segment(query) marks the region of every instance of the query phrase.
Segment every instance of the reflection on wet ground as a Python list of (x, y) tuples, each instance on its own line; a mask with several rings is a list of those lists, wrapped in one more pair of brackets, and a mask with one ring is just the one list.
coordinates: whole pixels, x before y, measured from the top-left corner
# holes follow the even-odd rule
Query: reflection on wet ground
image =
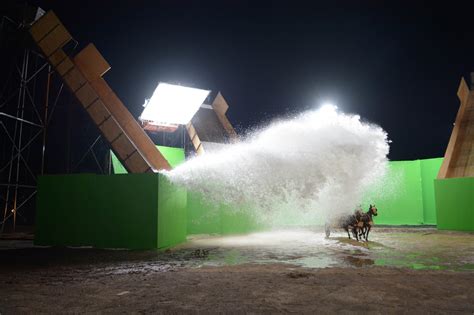
[(177, 248), (177, 254), (182, 250), (190, 250), (194, 248), (207, 248), (209, 252), (208, 256), (200, 260), (200, 265), (217, 265), (251, 263), (287, 263), (312, 268), (382, 266), (402, 267), (414, 269), (440, 269), (466, 271), (474, 271), (474, 234), (468, 233), (441, 232), (434, 229), (394, 229), (376, 229), (370, 234), (369, 242), (359, 242), (348, 239), (344, 232), (337, 233), (326, 239), (322, 231), (314, 230), (288, 230), (258, 233), (242, 236), (212, 237), (208, 236), (194, 236), (188, 243)]
[(349, 240), (344, 232), (335, 233), (327, 239), (321, 229), (309, 229), (283, 230), (232, 236), (212, 236), (206, 235), (189, 237), (188, 242), (165, 252), (148, 251), (38, 248), (31, 248), (31, 243), (14, 241), (0, 241), (0, 265), (7, 265), (14, 268), (49, 267), (61, 268), (94, 269), (94, 273), (105, 274), (115, 274), (171, 271), (180, 267), (224, 266), (222, 265), (284, 263), (311, 268), (388, 266), (415, 269), (440, 269), (456, 271), (474, 271), (474, 233), (445, 232), (434, 229), (409, 228), (405, 229), (383, 228), (373, 229), (368, 242), (360, 242)]

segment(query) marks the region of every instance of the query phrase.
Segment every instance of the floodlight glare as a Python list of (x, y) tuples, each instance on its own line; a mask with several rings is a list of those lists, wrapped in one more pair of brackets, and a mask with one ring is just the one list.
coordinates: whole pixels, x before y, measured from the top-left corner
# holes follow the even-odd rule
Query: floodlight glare
[(211, 91), (163, 83), (159, 83), (150, 100), (144, 104), (145, 108), (139, 119), (145, 123), (159, 126), (184, 125), (189, 122), (207, 97), (210, 92)]
[(321, 108), (322, 108), (329, 109), (327, 108), (337, 109), (338, 107), (332, 103), (328, 102), (326, 102), (322, 104)]

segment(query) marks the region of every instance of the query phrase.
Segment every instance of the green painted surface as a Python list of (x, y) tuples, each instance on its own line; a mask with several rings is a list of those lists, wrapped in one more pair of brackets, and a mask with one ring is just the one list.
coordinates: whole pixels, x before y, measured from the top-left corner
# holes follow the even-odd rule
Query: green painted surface
[[(37, 244), (60, 245), (88, 245), (100, 247), (153, 248), (165, 248), (184, 241), (187, 234), (222, 234), (247, 233), (263, 229), (263, 225), (255, 220), (249, 207), (231, 207), (227, 205), (214, 204), (198, 193), (189, 192), (170, 183), (164, 176), (156, 174), (140, 174), (101, 176), (86, 174), (63, 176), (44, 176), (40, 178), (37, 219)], [(375, 203), (379, 210), (379, 215), (375, 220), (377, 224), (398, 225), (411, 225), (436, 224), (436, 209), (434, 183), (442, 158), (411, 161), (390, 161), (388, 173), (383, 180), (368, 191), (363, 201), (365, 210), (369, 203)], [(185, 160), (183, 149), (159, 147), (160, 151), (173, 167)], [(117, 159), (113, 157), (114, 171), (120, 173), (126, 172)], [(291, 223), (291, 211), (283, 211), (279, 215), (289, 214), (282, 222)], [(443, 218), (443, 211), (438, 211), (438, 219)], [(441, 193), (442, 202), (448, 198)], [(460, 190), (458, 186), (447, 190)], [(450, 224), (445, 225), (441, 228), (449, 228)]]
[(399, 225), (418, 225), (423, 224), (423, 212), (422, 189), (420, 171), (420, 160), (414, 161), (391, 161), (389, 164), (388, 172), (381, 182), (371, 188), (364, 198), (363, 209), (367, 210), (369, 203), (375, 203), (379, 211), (379, 215), (375, 219), (376, 224)]
[[(436, 225), (436, 210), (434, 198), (434, 186), (433, 181), (436, 177), (440, 166), (442, 162), (442, 158), (431, 159), (410, 161), (393, 161), (389, 162), (388, 172), (382, 181), (370, 188), (363, 199), (364, 210), (367, 210), (369, 203), (375, 203), (380, 213), (375, 219), (377, 224), (391, 225)], [(253, 220), (252, 213), (244, 208), (240, 209), (232, 209), (227, 206), (211, 204), (205, 200), (205, 196), (188, 192), (188, 234), (204, 234), (213, 233), (222, 234), (251, 232), (262, 229), (262, 225)], [(280, 222), (285, 222), (285, 225), (291, 225), (292, 219), (292, 211), (288, 209), (280, 211), (278, 215), (282, 217)], [(309, 220), (308, 225), (318, 224), (324, 221)]]
[(422, 192), (423, 210), (423, 216), (424, 218), (423, 223), (426, 224), (434, 225), (437, 223), (436, 216), (436, 208), (434, 190), (434, 181), (436, 178), (442, 163), (443, 158), (435, 158), (429, 159), (420, 160)]
[(188, 217), (188, 222), (187, 226), (188, 230), (188, 234), (231, 234), (246, 233), (261, 230), (263, 226), (254, 219), (250, 210), (243, 206), (239, 208), (228, 206), (230, 205), (216, 205), (206, 201), (206, 197), (194, 192), (188, 192), (188, 209), (187, 213)]
[[(168, 162), (173, 168), (181, 163), (185, 160), (184, 151), (183, 149), (179, 148), (160, 146), (156, 146), (160, 152), (165, 158)], [(128, 173), (124, 166), (121, 163), (114, 153), (111, 150), (112, 158), (112, 162), (114, 174), (126, 174)]]
[(434, 194), (434, 180), (437, 176), (443, 158), (428, 159), (409, 161), (390, 161), (387, 175), (383, 179), (382, 181), (370, 188), (363, 199), (364, 210), (367, 208), (369, 203), (375, 203), (379, 210), (379, 214), (375, 220), (377, 224), (394, 225), (436, 225), (436, 210)]
[(223, 205), (220, 207), (221, 215), (221, 234), (230, 234), (247, 233), (257, 231), (264, 229), (263, 224), (258, 222), (253, 216), (252, 213), (253, 213), (252, 209), (244, 206), (242, 206), (238, 209), (234, 209), (227, 205)]
[(186, 192), (170, 185), (162, 175), (156, 174), (98, 175), (89, 174), (44, 176), (39, 179), (36, 223), (35, 244), (42, 245), (75, 246), (92, 246), (100, 248), (128, 248), (133, 249), (164, 248), (184, 241), (186, 236)]
[(170, 183), (166, 177), (160, 175), (159, 178), (158, 203), (158, 248), (166, 248), (185, 241), (187, 233), (187, 194), (186, 190)]
[(187, 214), (188, 218), (187, 227), (188, 234), (216, 234), (221, 233), (221, 228), (220, 207), (205, 201), (205, 197), (195, 192), (188, 192), (187, 207)]
[[(188, 192), (187, 195), (187, 212), (185, 220), (187, 221), (187, 234), (224, 234), (243, 233), (258, 230), (260, 226), (253, 219), (251, 213), (243, 207), (238, 209), (227, 205), (216, 205), (206, 201), (205, 197), (198, 193)], [(157, 146), (157, 147), (173, 168), (185, 161), (184, 151), (179, 148)], [(123, 174), (127, 172), (115, 155), (112, 155), (112, 160), (115, 174)], [(159, 212), (159, 222), (165, 222), (170, 219), (165, 212)], [(160, 196), (161, 200), (165, 200), (166, 196), (165, 189)], [(168, 230), (165, 226), (159, 229), (160, 234)], [(175, 187), (179, 193), (186, 193), (186, 190), (180, 190)], [(167, 179), (161, 179), (166, 183)]]
[(438, 229), (447, 230), (474, 231), (474, 177), (468, 177), (465, 178), (438, 179), (434, 181), (435, 187), (435, 195), (437, 214), (437, 219)]
[[(434, 194), (434, 182), (442, 162), (442, 158), (407, 161), (390, 161), (387, 174), (382, 181), (370, 188), (362, 200), (364, 211), (370, 203), (375, 203), (380, 212), (376, 219), (376, 224), (393, 225), (436, 225), (436, 208)], [(256, 222), (253, 218), (251, 209), (244, 207), (237, 208), (224, 205), (217, 205), (207, 201), (205, 197), (193, 192), (188, 192), (187, 201), (187, 234), (218, 234), (241, 233), (262, 229), (262, 225)], [(175, 148), (163, 147), (158, 147), (160, 151), (174, 168), (185, 160), (183, 150)], [(282, 218), (278, 221), (285, 223), (281, 225), (292, 225), (292, 211), (283, 209), (277, 213)], [(114, 158), (114, 170), (125, 171), (118, 160)], [(308, 220), (309, 224), (322, 224), (323, 220)]]

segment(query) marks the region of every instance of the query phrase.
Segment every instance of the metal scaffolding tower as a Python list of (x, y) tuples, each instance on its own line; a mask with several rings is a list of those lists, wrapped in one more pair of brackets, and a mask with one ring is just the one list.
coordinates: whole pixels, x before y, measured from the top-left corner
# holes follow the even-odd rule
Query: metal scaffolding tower
[[(11, 232), (15, 232), (18, 218), (27, 224), (32, 224), (37, 188), (37, 176), (47, 173), (46, 153), (48, 145), (66, 147), (65, 165), (54, 167), (49, 172), (64, 173), (79, 172), (87, 157), (96, 163), (97, 173), (110, 173), (109, 161), (103, 161), (93, 150), (100, 146), (103, 153), (109, 149), (96, 130), (92, 139), (86, 139), (89, 143), (85, 152), (71, 154), (71, 117), (60, 117), (67, 120), (65, 130), (67, 141), (60, 143), (48, 142), (48, 135), (54, 113), (61, 107), (68, 111), (75, 106), (70, 106), (74, 99), (48, 61), (38, 50), (34, 44), (28, 31), (30, 25), (44, 13), (41, 9), (25, 5), (15, 17), (2, 16), (0, 22), (0, 215), (0, 234)], [(78, 42), (72, 41), (69, 51), (74, 52)], [(73, 155), (82, 156), (74, 162)], [(57, 127), (53, 132), (58, 133)]]

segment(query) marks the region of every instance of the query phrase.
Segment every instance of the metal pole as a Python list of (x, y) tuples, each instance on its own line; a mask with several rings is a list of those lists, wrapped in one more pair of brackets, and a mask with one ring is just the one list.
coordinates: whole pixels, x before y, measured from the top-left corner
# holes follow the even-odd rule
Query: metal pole
[(46, 141), (48, 114), (49, 95), (50, 89), (51, 73), (51, 66), (49, 66), (48, 69), (48, 73), (46, 91), (45, 107), (43, 123), (43, 141), (42, 150), (41, 171), (41, 175), (45, 174), (44, 173), (44, 165), (45, 155)]
[(108, 165), (108, 174), (111, 175), (112, 173), (112, 153), (111, 149), (109, 149), (109, 153), (108, 156), (109, 154)]
[(70, 97), (70, 102), (68, 102), (67, 122), (66, 143), (66, 168), (67, 174), (71, 173), (71, 151), (70, 145), (71, 131), (71, 126), (72, 106), (72, 101)]
[(185, 152), (186, 148), (186, 129), (184, 125), (182, 127), (182, 139), (183, 149)]
[(15, 193), (14, 203), (14, 207), (12, 211), (13, 211), (13, 232), (15, 232), (16, 228), (16, 221), (17, 205), (17, 199), (18, 189), (17, 191), (18, 186), (16, 186)]
[[(26, 58), (27, 50), (25, 49), (23, 57), (21, 76), (20, 91), (18, 95), (17, 108), (16, 116), (18, 117), (20, 111), (21, 99), (21, 91), (23, 84), (26, 62)], [(2, 225), (0, 233), (3, 233), (5, 225), (6, 218), (9, 201), (10, 193), (10, 186), (8, 186), (7, 189), (5, 201), (4, 214)], [(8, 183), (11, 183), (11, 180), (13, 168), (13, 161), (15, 157), (15, 145), (13, 145), (12, 150), (9, 168)], [(16, 138), (18, 126), (18, 119), (15, 122), (14, 134), (13, 139), (16, 144)]]
[[(22, 144), (23, 123), (21, 123), (20, 126), (18, 145), (18, 151), (16, 175), (15, 197), (14, 204), (14, 216), (13, 231), (15, 231), (16, 225), (16, 213), (17, 209), (16, 209), (18, 194), (18, 188), (20, 172), (21, 150)], [(21, 79), (22, 89), (22, 93), (21, 91), (22, 96), (21, 109), (21, 119), (25, 118), (24, 117), (24, 113), (26, 93), (26, 80), (28, 71), (29, 55), (28, 49), (26, 52), (26, 62), (24, 74)]]
[(89, 147), (87, 150), (76, 165), (73, 169), (74, 172), (82, 162), (87, 156), (92, 149), (93, 151), (93, 148), (98, 141), (100, 140), (101, 136), (100, 134), (95, 140)]
[(25, 119), (23, 119), (7, 114), (3, 112), (0, 112), (0, 116), (2, 116), (25, 123), (27, 123), (27, 124), (39, 127), (43, 127), (42, 126)]

